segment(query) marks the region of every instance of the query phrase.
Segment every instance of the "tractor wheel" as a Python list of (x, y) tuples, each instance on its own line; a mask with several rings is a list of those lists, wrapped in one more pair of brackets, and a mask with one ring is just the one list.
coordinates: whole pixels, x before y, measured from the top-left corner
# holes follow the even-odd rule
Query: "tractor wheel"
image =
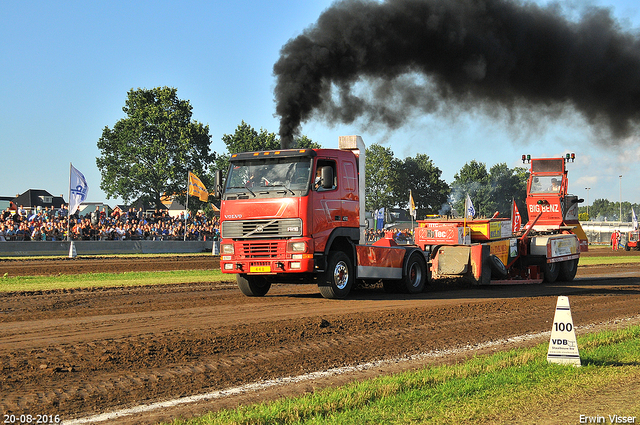
[(237, 274), (237, 284), (241, 291), (244, 295), (249, 296), (256, 297), (263, 296), (270, 290), (271, 284), (263, 277), (259, 276), (255, 276), (243, 274)]
[(498, 280), (504, 279), (508, 276), (508, 272), (505, 266), (499, 258), (495, 255), (490, 255), (491, 278)]
[(558, 281), (569, 282), (573, 281), (577, 271), (578, 259), (573, 259), (575, 260), (570, 260), (559, 263), (559, 272)]
[(319, 289), (322, 296), (329, 299), (344, 298), (348, 295), (352, 288), (355, 276), (354, 277), (353, 267), (349, 258), (343, 251), (335, 251), (330, 254), (328, 260), (327, 268), (321, 277), (318, 283)]
[(415, 252), (409, 256), (409, 258), (407, 263), (406, 274), (403, 278), (401, 287), (405, 293), (415, 294), (423, 292), (426, 284), (427, 276), (427, 267), (423, 255)]
[(630, 251), (630, 247), (628, 243), (625, 243), (624, 249), (627, 251)]
[(545, 263), (542, 269), (544, 277), (543, 282), (548, 283), (554, 283), (557, 279), (559, 275), (560, 271), (560, 267), (559, 263), (556, 262), (552, 263)]

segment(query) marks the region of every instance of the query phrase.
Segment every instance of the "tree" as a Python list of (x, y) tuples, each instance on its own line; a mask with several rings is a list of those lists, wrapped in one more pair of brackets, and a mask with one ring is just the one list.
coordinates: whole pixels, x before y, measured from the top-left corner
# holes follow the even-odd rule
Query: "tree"
[(526, 223), (528, 216), (526, 208), (526, 187), (528, 176), (528, 172), (525, 168), (519, 167), (512, 169), (508, 168), (507, 163), (501, 163), (494, 165), (489, 171), (490, 179), (489, 200), (489, 204), (494, 213), (499, 212), (500, 217), (511, 217), (512, 202), (515, 200), (524, 223)]
[[(365, 172), (366, 176), (365, 193), (366, 200), (365, 205), (366, 210), (371, 211), (384, 207), (387, 210), (396, 205), (396, 196), (394, 196), (394, 189), (398, 187), (398, 181), (401, 168), (402, 162), (395, 158), (393, 153), (390, 148), (386, 148), (378, 144), (373, 144), (366, 149), (366, 157)], [(404, 202), (406, 203), (408, 199), (408, 191), (407, 198)]]
[(187, 185), (188, 171), (192, 171), (201, 178), (205, 185), (210, 184), (203, 172), (216, 156), (210, 152), (210, 142), (209, 127), (192, 120), (192, 107), (188, 101), (179, 99), (175, 88), (159, 87), (152, 89), (131, 89), (128, 93), (123, 110), (127, 116), (117, 122), (112, 129), (105, 127), (97, 145), (101, 155), (95, 160), (102, 175), (100, 187), (104, 190), (108, 198), (119, 196), (127, 203), (132, 200), (138, 199), (155, 204), (158, 208), (162, 207), (161, 197), (165, 194), (178, 194), (178, 199), (184, 202)]
[(423, 218), (428, 214), (435, 214), (439, 212), (446, 203), (450, 192), (449, 185), (441, 178), (442, 172), (426, 154), (417, 154), (415, 158), (407, 156), (401, 166), (400, 174), (402, 178), (396, 179), (397, 187), (394, 191), (396, 201), (396, 205), (409, 207), (409, 190), (411, 190), (416, 208), (416, 214), (418, 218)]
[(497, 211), (501, 217), (510, 217), (512, 201), (515, 200), (524, 223), (527, 219), (526, 208), (526, 185), (529, 172), (525, 169), (518, 167), (511, 169), (504, 163), (495, 164), (488, 172), (485, 164), (473, 160), (463, 166), (461, 170), (455, 176), (452, 185), (452, 196), (455, 208), (459, 213), (463, 212), (466, 195), (470, 197), (476, 211), (476, 216), (485, 217), (492, 217)]
[(459, 172), (454, 175), (454, 181), (451, 186), (452, 190), (451, 194), (453, 207), (462, 217), (464, 209), (464, 202), (468, 194), (471, 199), (478, 216), (486, 216), (492, 209), (489, 199), (489, 187), (490, 177), (485, 164), (473, 160), (464, 165)]
[[(255, 130), (252, 126), (242, 121), (233, 134), (227, 134), (223, 135), (222, 140), (225, 144), (228, 152), (217, 156), (215, 164), (212, 168), (225, 172), (228, 168), (230, 155), (235, 153), (244, 152), (275, 150), (281, 149), (280, 141), (277, 137), (275, 133), (270, 133), (261, 128), (259, 132)], [(304, 135), (295, 139), (293, 148), (319, 148), (322, 147)]]

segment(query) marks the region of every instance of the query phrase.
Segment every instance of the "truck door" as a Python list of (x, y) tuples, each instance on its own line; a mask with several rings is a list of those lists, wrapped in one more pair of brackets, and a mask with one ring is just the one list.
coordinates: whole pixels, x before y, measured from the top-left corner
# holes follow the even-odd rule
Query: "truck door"
[[(316, 176), (312, 189), (313, 193), (313, 210), (312, 219), (313, 223), (312, 232), (314, 240), (316, 252), (324, 250), (327, 239), (334, 228), (341, 227), (343, 214), (342, 210), (341, 187), (336, 158), (317, 158), (316, 165), (313, 176)], [(330, 167), (333, 171), (333, 181), (329, 187), (323, 187), (317, 184), (317, 180), (323, 167)]]

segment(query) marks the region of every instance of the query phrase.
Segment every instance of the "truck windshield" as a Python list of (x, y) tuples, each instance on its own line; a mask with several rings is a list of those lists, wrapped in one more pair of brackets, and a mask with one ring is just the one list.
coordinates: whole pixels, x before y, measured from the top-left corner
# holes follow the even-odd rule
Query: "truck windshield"
[(311, 158), (306, 157), (275, 158), (235, 161), (231, 163), (226, 185), (225, 193), (249, 192), (254, 196), (275, 196), (280, 192), (284, 192), (284, 195), (303, 195), (310, 186)]
[(535, 194), (536, 193), (555, 193), (559, 192), (562, 180), (562, 175), (547, 175), (543, 176), (536, 176), (532, 177), (531, 181), (531, 185), (529, 193)]

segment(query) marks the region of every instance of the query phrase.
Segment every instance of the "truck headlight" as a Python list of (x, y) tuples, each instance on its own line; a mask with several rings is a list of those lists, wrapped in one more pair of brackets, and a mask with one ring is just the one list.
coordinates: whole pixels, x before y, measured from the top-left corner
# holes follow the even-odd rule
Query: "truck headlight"
[(287, 252), (302, 253), (306, 252), (307, 250), (307, 243), (304, 241), (297, 241), (295, 242), (288, 242), (287, 245)]
[(232, 244), (221, 244), (220, 249), (222, 254), (234, 254), (234, 245)]

